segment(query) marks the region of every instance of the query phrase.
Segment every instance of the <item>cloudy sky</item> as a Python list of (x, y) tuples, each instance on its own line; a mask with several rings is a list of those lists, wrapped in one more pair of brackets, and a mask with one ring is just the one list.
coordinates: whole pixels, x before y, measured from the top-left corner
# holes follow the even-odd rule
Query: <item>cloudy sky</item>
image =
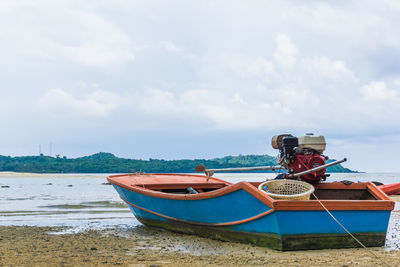
[(325, 135), (328, 143), (326, 154), (337, 159), (347, 157), (346, 167), (366, 171), (400, 171), (400, 77), (400, 1), (144, 1), (2, 0), (0, 4), (0, 114), (0, 155), (38, 155), (40, 143), (43, 153), (48, 154), (52, 143), (52, 153), (74, 157), (105, 151), (122, 157), (178, 159), (185, 158), (212, 158), (226, 155), (278, 153), (270, 147), (270, 139), (274, 134), (289, 133), (300, 135), (309, 132)]

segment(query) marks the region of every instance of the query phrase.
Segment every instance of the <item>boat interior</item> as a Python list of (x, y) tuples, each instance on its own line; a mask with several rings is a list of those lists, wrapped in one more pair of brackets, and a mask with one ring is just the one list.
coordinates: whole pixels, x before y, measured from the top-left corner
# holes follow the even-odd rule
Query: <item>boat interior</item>
[[(201, 194), (219, 190), (223, 188), (231, 186), (232, 184), (226, 181), (212, 177), (207, 181), (207, 177), (198, 175), (157, 174), (147, 174), (145, 175), (136, 175), (114, 176), (112, 179), (124, 181), (125, 185), (128, 180), (129, 182), (129, 186), (134, 186), (157, 192), (177, 195), (196, 194)], [(318, 199), (323, 200), (380, 200), (385, 199), (379, 189), (371, 183), (346, 183), (340, 182), (326, 183), (314, 184), (315, 191), (314, 192)], [(258, 187), (261, 182), (246, 182), (246, 184), (251, 186), (258, 190)], [(316, 199), (312, 194), (310, 200)]]
[[(314, 184), (315, 190), (315, 194), (319, 199), (324, 200), (374, 200), (379, 199), (369, 190), (367, 186), (358, 187), (358, 185), (355, 189), (339, 188), (324, 188)], [(193, 194), (193, 192), (190, 188), (194, 189), (198, 193), (203, 193), (213, 191), (229, 186), (229, 184), (223, 183), (190, 183), (183, 185), (170, 185), (166, 186), (165, 184), (161, 185), (152, 185), (145, 187), (148, 189), (161, 192), (175, 194)], [(258, 189), (259, 182), (248, 183)], [(315, 199), (315, 197), (311, 194), (310, 200)]]

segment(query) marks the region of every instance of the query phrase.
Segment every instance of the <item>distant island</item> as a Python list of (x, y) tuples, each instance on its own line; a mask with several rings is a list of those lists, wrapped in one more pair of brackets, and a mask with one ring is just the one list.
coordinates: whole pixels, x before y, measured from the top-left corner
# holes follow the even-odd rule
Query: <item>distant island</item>
[[(195, 167), (199, 164), (203, 164), (209, 168), (221, 168), (244, 167), (272, 165), (277, 165), (276, 157), (265, 155), (250, 155), (226, 156), (221, 158), (207, 159), (197, 159), (191, 160), (187, 159), (177, 160), (170, 160), (154, 159), (144, 160), (120, 158), (110, 153), (101, 152), (88, 156), (75, 158), (43, 156), (45, 155), (35, 156), (22, 156), (18, 157), (0, 156), (0, 171), (24, 172), (39, 173), (126, 173), (139, 171), (149, 173), (191, 173), (195, 172)], [(327, 172), (355, 172), (340, 165), (328, 167)], [(272, 171), (263, 171), (267, 173)]]

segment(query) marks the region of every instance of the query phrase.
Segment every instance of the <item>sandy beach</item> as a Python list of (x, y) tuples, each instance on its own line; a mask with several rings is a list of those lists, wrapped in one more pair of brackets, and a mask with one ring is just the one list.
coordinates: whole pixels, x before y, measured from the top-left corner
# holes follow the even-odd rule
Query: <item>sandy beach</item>
[(387, 251), (383, 248), (357, 249), (322, 250), (310, 251), (281, 252), (250, 245), (217, 241), (194, 236), (178, 234), (147, 227), (138, 227), (133, 230), (111, 230), (93, 231), (71, 234), (53, 234), (65, 230), (65, 228), (49, 227), (26, 227), (2, 226), (0, 230), (0, 266), (154, 266), (259, 266), (263, 265), (278, 266), (383, 266), (382, 262), (369, 252), (372, 251), (392, 266), (398, 266), (400, 251)]

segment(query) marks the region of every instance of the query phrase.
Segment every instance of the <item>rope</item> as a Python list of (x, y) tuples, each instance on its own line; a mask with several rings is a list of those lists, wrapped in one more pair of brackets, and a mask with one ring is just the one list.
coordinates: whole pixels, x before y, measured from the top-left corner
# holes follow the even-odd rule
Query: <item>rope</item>
[(391, 266), (380, 257), (371, 250), (370, 250), (360, 241), (349, 231), (337, 220), (334, 216), (323, 204), (313, 192), (312, 194), (315, 198), (320, 204), (335, 221), (359, 244), (374, 256), (387, 266)]
[(270, 214), (276, 210), (272, 209), (271, 209), (267, 211), (246, 219), (236, 221), (219, 223), (205, 223), (193, 221), (189, 221), (171, 217), (166, 215), (161, 214), (133, 204), (124, 199), (124, 198), (120, 197), (123, 201), (130, 205), (134, 207), (145, 211), (164, 218), (167, 219), (185, 223), (197, 225), (216, 226), (226, 226), (242, 224), (248, 222), (252, 221), (267, 215)]
[(141, 176), (145, 175), (145, 173), (141, 171), (134, 172), (134, 170), (131, 171), (135, 173), (127, 175), (134, 178), (132, 179), (136, 180), (135, 181), (137, 185), (141, 184), (144, 189), (145, 187), (145, 185), (141, 182), (140, 184), (137, 180), (135, 176)]

